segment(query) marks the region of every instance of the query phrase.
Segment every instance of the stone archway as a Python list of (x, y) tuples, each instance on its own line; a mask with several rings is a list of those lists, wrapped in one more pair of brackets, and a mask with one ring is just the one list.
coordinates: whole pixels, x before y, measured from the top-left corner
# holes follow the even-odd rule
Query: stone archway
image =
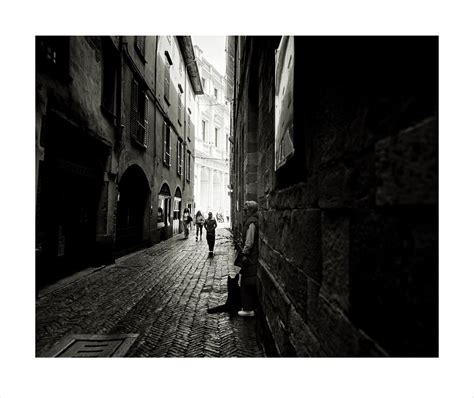
[(131, 165), (123, 174), (119, 183), (119, 195), (117, 209), (117, 222), (116, 247), (118, 251), (128, 251), (134, 248), (138, 248), (143, 244), (144, 236), (144, 220), (147, 213), (147, 204), (149, 200), (150, 190), (147, 178), (142, 169), (137, 165)]

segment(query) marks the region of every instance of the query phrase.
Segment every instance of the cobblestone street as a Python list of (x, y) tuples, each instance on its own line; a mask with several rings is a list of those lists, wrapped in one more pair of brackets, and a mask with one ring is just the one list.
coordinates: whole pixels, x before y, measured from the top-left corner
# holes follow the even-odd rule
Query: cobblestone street
[(226, 313), (208, 314), (207, 309), (225, 302), (227, 295), (227, 275), (234, 276), (238, 270), (233, 265), (233, 253), (232, 236), (228, 229), (221, 227), (217, 231), (214, 258), (208, 258), (207, 240), (195, 242), (194, 230), (186, 241), (182, 233), (145, 250), (119, 258), (115, 264), (84, 275), (47, 292), (41, 291), (36, 304), (36, 355), (41, 356), (63, 337), (73, 334), (113, 335), (122, 334), (139, 334), (126, 354), (127, 357), (260, 357), (264, 356), (256, 335), (256, 319), (240, 317)]

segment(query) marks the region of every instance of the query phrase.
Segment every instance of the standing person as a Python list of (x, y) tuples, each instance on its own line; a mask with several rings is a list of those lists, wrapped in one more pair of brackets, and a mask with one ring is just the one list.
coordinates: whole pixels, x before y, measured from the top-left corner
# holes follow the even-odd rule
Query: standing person
[(256, 314), (254, 311), (256, 307), (257, 299), (256, 283), (257, 279), (258, 245), (258, 217), (257, 219), (258, 204), (254, 201), (246, 201), (243, 206), (244, 214), (244, 222), (243, 235), (245, 238), (244, 246), (242, 250), (242, 260), (240, 264), (241, 268), (240, 272), (241, 278), (241, 294), (242, 310), (238, 312), (238, 316), (248, 316), (252, 317)]
[(195, 216), (196, 232), (196, 243), (198, 240), (198, 234), (200, 238), (201, 241), (202, 239), (202, 231), (205, 219), (204, 218), (199, 209)]
[(185, 238), (188, 238), (189, 234), (189, 229), (190, 225), (193, 220), (191, 216), (190, 217), (190, 212), (188, 208), (185, 208), (183, 215), (183, 221), (185, 236)]
[(217, 223), (213, 216), (212, 212), (208, 212), (208, 218), (206, 219), (204, 223), (204, 227), (206, 230), (206, 238), (208, 243), (209, 249), (209, 257), (213, 257), (214, 253), (213, 254), (214, 249), (215, 239), (215, 230), (217, 227)]

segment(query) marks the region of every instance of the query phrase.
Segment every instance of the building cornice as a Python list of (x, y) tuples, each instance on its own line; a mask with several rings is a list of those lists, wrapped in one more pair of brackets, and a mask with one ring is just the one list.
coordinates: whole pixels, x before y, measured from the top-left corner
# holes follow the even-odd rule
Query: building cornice
[(200, 95), (204, 93), (202, 86), (201, 80), (194, 52), (191, 36), (177, 36), (178, 43), (185, 62), (186, 67), (193, 90), (196, 95)]

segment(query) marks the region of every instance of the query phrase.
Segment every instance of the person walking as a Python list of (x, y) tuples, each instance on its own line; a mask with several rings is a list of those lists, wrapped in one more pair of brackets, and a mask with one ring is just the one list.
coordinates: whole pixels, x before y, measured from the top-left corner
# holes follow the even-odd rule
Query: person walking
[(185, 239), (189, 237), (189, 232), (190, 226), (193, 220), (191, 216), (190, 217), (190, 212), (188, 208), (186, 208), (184, 209), (183, 218), (183, 223), (185, 235)]
[(258, 204), (254, 201), (246, 201), (243, 206), (244, 214), (244, 222), (243, 235), (245, 240), (240, 263), (241, 268), (240, 272), (241, 278), (240, 290), (241, 294), (242, 310), (237, 312), (239, 316), (247, 317), (251, 317), (255, 316), (255, 310), (257, 302), (257, 291), (256, 287), (257, 283), (258, 244), (258, 217), (257, 219)]
[(206, 239), (208, 243), (209, 249), (209, 257), (213, 257), (214, 255), (213, 250), (214, 252), (215, 238), (215, 231), (217, 227), (217, 223), (213, 216), (212, 212), (208, 212), (208, 218), (206, 219), (204, 223), (204, 227), (206, 230)]
[(205, 219), (204, 218), (200, 210), (199, 209), (195, 216), (196, 234), (196, 243), (198, 240), (198, 234), (201, 241), (202, 239), (202, 231)]

